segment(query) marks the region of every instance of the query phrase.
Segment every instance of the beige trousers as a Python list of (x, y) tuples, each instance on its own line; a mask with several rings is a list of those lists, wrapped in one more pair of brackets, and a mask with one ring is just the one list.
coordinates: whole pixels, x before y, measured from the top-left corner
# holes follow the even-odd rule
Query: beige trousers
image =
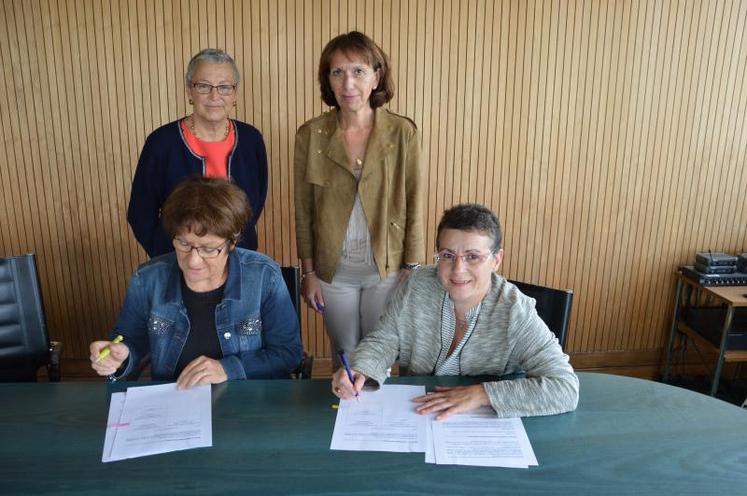
[(375, 265), (347, 265), (341, 262), (337, 267), (335, 275), (331, 284), (320, 281), (325, 305), (324, 312), (325, 327), (330, 340), (333, 373), (341, 366), (338, 351), (343, 349), (350, 359), (359, 341), (372, 330), (383, 313), (388, 298), (398, 281), (398, 272), (390, 273), (384, 280), (380, 279)]

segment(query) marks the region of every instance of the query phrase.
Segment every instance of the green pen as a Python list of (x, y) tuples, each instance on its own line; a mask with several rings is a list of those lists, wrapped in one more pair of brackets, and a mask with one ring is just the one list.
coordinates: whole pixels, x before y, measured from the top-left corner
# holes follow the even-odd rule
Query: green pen
[[(109, 355), (111, 350), (109, 345), (106, 345), (100, 352), (96, 361), (98, 363), (105, 359)], [(117, 335), (111, 342), (111, 344), (116, 344), (121, 343), (125, 338), (121, 335)]]

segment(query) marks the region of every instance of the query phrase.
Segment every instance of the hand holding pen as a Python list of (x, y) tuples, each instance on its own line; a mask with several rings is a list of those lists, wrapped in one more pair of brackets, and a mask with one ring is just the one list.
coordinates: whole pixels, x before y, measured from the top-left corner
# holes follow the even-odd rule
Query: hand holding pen
[(113, 374), (122, 365), (129, 355), (129, 347), (123, 343), (124, 337), (118, 334), (112, 341), (95, 341), (89, 346), (91, 365), (98, 375), (105, 376)]
[(343, 367), (338, 370), (333, 377), (332, 384), (332, 388), (335, 395), (343, 399), (349, 399), (353, 396), (359, 400), (359, 394), (365, 382), (366, 378), (363, 374), (358, 373), (354, 376), (345, 352), (341, 350), (338, 353), (340, 357)]
[(318, 313), (324, 313), (324, 301), (320, 283), (314, 270), (308, 270), (302, 274), (301, 283), (301, 293), (304, 300), (312, 309)]
[(111, 342), (110, 344), (101, 349), (95, 362), (98, 363), (105, 359), (110, 354), (111, 350), (111, 345), (121, 343), (125, 338), (121, 335), (117, 335)]

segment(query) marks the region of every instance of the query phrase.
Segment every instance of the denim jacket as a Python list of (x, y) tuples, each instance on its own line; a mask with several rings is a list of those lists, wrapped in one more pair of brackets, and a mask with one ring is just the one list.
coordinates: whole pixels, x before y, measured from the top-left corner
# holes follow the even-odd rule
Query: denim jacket
[[(302, 353), (297, 315), (278, 266), (271, 258), (253, 251), (237, 248), (230, 253), (228, 260), (228, 274), (222, 301), (216, 306), (215, 319), (219, 342), (224, 356), (220, 361), (229, 380), (246, 379), (286, 378), (299, 363)], [(123, 305), (111, 337), (121, 334), (130, 351), (129, 359), (112, 379), (125, 378), (136, 370), (143, 357), (150, 352), (152, 378), (158, 380), (175, 380), (175, 369), (190, 330), (190, 324), (181, 294), (181, 271), (174, 252), (155, 258), (139, 267), (131, 278)]]

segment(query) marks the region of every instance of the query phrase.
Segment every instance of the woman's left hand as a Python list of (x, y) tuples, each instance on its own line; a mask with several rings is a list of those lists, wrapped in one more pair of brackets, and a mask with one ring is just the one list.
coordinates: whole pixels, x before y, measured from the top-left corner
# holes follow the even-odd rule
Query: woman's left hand
[(421, 414), (438, 413), (435, 420), (443, 420), (454, 414), (474, 410), (481, 407), (490, 405), (489, 399), (482, 384), (460, 387), (436, 387), (436, 391), (413, 399), (413, 401), (421, 404), (416, 409), (417, 413)]
[(177, 380), (177, 389), (186, 389), (197, 385), (216, 384), (227, 381), (227, 376), (220, 362), (205, 356), (200, 356), (192, 361), (185, 367)]

